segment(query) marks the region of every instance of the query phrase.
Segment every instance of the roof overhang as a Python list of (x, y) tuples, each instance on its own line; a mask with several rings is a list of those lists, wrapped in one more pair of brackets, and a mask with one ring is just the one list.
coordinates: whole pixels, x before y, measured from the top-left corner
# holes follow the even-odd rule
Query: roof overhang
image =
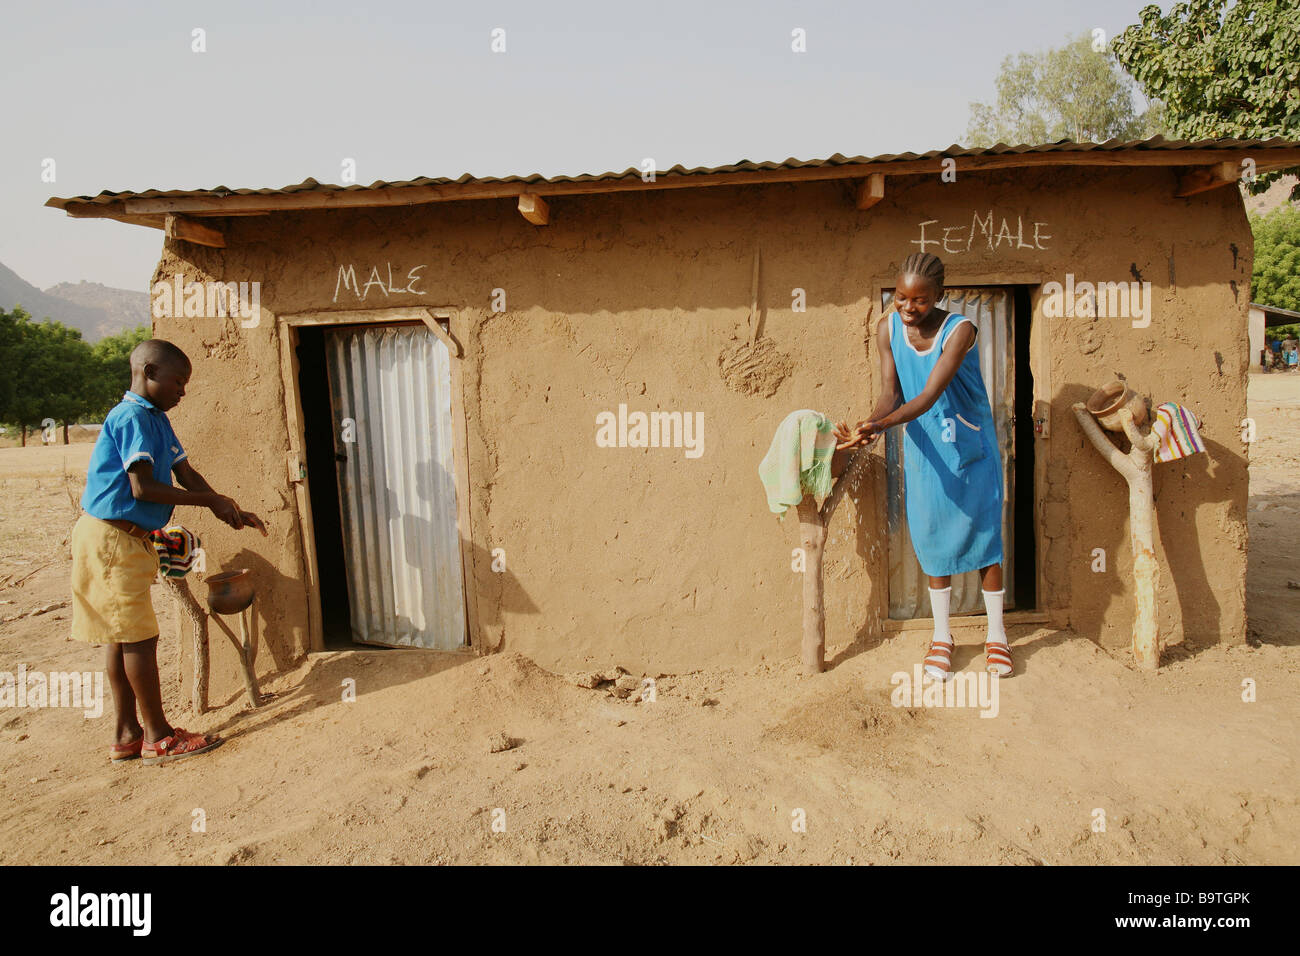
[(678, 166), (665, 172), (645, 173), (635, 168), (619, 173), (547, 178), (536, 175), (526, 177), (446, 179), (344, 186), (324, 185), (313, 180), (280, 189), (217, 189), (103, 193), (93, 197), (51, 198), (45, 204), (76, 218), (103, 218), (164, 229), (171, 236), (204, 245), (223, 245), (218, 223), (203, 224), (196, 220), (312, 210), (378, 208), (464, 200), (517, 199), (520, 214), (537, 226), (549, 223), (549, 198), (672, 189), (839, 180), (859, 181), (854, 190), (856, 205), (863, 210), (883, 199), (886, 177), (970, 173), (1050, 166), (1108, 167), (1112, 168), (1175, 167), (1180, 172), (1173, 195), (1184, 197), (1241, 182), (1245, 169), (1257, 174), (1300, 167), (1300, 142), (1285, 140), (1206, 140), (1193, 143), (1156, 139), (1100, 144), (1059, 143), (1033, 147), (998, 146), (976, 150), (953, 147), (924, 154), (847, 158), (838, 154), (830, 159), (757, 164), (746, 162), (727, 167), (688, 170)]

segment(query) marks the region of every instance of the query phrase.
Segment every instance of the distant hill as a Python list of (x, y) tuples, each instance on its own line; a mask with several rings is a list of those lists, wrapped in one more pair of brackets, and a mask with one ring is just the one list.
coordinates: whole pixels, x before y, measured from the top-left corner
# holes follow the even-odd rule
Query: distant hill
[(8, 311), (20, 305), (37, 321), (50, 318), (81, 331), (84, 339), (90, 343), (137, 326), (150, 323), (149, 297), (146, 293), (112, 288), (96, 283), (63, 283), (42, 291), (24, 280), (0, 262), (0, 308)]
[(47, 294), (77, 305), (100, 310), (105, 314), (105, 319), (97, 329), (97, 334), (82, 336), (91, 341), (128, 330), (142, 324), (147, 326), (151, 323), (149, 295), (145, 293), (121, 289), (82, 280), (77, 283), (60, 283), (43, 290)]
[(1274, 183), (1263, 193), (1257, 196), (1252, 196), (1243, 194), (1247, 211), (1263, 215), (1267, 215), (1283, 205), (1293, 205), (1289, 199), (1290, 192), (1296, 182), (1296, 176), (1284, 176), (1278, 181)]

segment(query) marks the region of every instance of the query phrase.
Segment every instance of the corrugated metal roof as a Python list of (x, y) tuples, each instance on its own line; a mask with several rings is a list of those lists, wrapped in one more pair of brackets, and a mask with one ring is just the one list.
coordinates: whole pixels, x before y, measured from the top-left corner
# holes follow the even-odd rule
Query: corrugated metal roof
[[(824, 159), (755, 162), (744, 160), (725, 166), (687, 168), (679, 164), (665, 170), (656, 170), (656, 177), (709, 176), (718, 174), (934, 160), (949, 157), (979, 157), (1051, 153), (1205, 150), (1231, 151), (1300, 148), (1300, 141), (1277, 137), (1268, 139), (1207, 139), (1195, 141), (1167, 140), (1159, 136), (1147, 139), (1124, 141), (1113, 139), (1100, 144), (1063, 141), (1049, 144), (1012, 146), (1000, 143), (986, 148), (965, 148), (955, 145), (922, 153), (883, 154), (871, 157), (836, 154)], [(279, 188), (230, 188), (223, 186), (193, 190), (104, 191), (95, 196), (53, 197), (45, 205), (62, 209), (71, 203), (99, 205), (134, 199), (172, 199), (286, 195), (313, 192), (352, 192), (409, 187), (494, 184), (553, 185), (641, 179), (642, 171), (635, 167), (619, 172), (546, 177), (539, 173), (501, 177), (477, 177), (467, 173), (456, 178), (442, 177), (345, 185), (324, 184), (312, 179)]]

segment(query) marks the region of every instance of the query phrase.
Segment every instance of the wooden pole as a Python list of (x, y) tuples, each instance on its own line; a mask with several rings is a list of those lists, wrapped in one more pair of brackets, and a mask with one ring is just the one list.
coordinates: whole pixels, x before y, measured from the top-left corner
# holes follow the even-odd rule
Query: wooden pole
[(172, 592), (180, 615), (190, 621), (192, 630), (194, 665), (192, 695), (192, 706), (195, 714), (200, 715), (206, 712), (208, 705), (209, 673), (208, 615), (193, 596), (185, 579), (166, 577), (165, 581)]
[(825, 630), (823, 563), (826, 529), (815, 500), (810, 494), (806, 494), (797, 507), (800, 525), (800, 545), (804, 553), (803, 610), (801, 659), (806, 672), (815, 674), (824, 670)]
[(240, 661), (242, 674), (251, 705), (255, 708), (260, 707), (262, 702), (260, 689), (253, 668), (253, 659), (257, 650), (251, 638), (251, 627), (246, 623), (245, 616), (253, 614), (251, 607), (239, 613), (240, 637), (236, 637), (224, 620), (214, 614), (214, 618), (233, 645)]
[(806, 672), (812, 674), (820, 673), (824, 670), (825, 640), (824, 580), (824, 550), (830, 520), (848, 489), (857, 484), (862, 464), (870, 457), (861, 449), (852, 458), (834, 483), (831, 491), (819, 509), (812, 495), (806, 494), (797, 507), (800, 524), (800, 545), (804, 553), (803, 609), (803, 636), (801, 648), (801, 660)]
[(1124, 478), (1128, 486), (1130, 543), (1134, 564), (1134, 590), (1135, 602), (1132, 647), (1136, 663), (1142, 670), (1158, 670), (1160, 646), (1156, 602), (1159, 568), (1154, 552), (1153, 534), (1154, 506), (1152, 475), (1153, 452), (1158, 440), (1152, 435), (1142, 435), (1138, 430), (1128, 409), (1121, 409), (1119, 417), (1132, 447), (1127, 455), (1123, 454), (1102, 431), (1083, 403), (1075, 403), (1072, 409), (1085, 434), (1097, 450)]

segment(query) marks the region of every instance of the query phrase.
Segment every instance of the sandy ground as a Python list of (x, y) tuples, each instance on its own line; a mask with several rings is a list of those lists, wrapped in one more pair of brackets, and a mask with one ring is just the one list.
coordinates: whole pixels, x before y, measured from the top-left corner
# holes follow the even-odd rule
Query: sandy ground
[[(19, 863), (814, 863), (1215, 864), (1300, 862), (1297, 767), (1300, 744), (1300, 590), (1287, 585), (1300, 577), (1300, 375), (1251, 376), (1250, 411), (1259, 428), (1251, 465), (1250, 647), (1173, 648), (1159, 675), (1145, 675), (1080, 635), (1025, 626), (1011, 631), (1019, 674), (1000, 685), (998, 717), (983, 719), (978, 709), (893, 707), (890, 675), (911, 670), (923, 651), (923, 633), (896, 634), (865, 647), (834, 649), (834, 668), (817, 678), (800, 676), (795, 659), (766, 661), (752, 668), (659, 677), (654, 701), (623, 700), (544, 671), (525, 658), (366, 650), (318, 655), (264, 687), (278, 696), (255, 713), (234, 696), (197, 720), (180, 699), (174, 641), (164, 638), (161, 667), (174, 721), (230, 738), (218, 751), (164, 767), (106, 763), (111, 717), (89, 720), (68, 709), (0, 709), (0, 863)], [(0, 449), (0, 620), (53, 606), (0, 624), (0, 670), (82, 670), (101, 666), (100, 651), (69, 641), (67, 535), (90, 446)], [(959, 633), (956, 666), (977, 671), (980, 634)], [(164, 636), (173, 634), (171, 602), (154, 588)], [(356, 680), (356, 702), (342, 701), (344, 679)], [(491, 737), (503, 734), (516, 746), (492, 753)], [(1245, 678), (1255, 680), (1257, 701), (1241, 700)]]

